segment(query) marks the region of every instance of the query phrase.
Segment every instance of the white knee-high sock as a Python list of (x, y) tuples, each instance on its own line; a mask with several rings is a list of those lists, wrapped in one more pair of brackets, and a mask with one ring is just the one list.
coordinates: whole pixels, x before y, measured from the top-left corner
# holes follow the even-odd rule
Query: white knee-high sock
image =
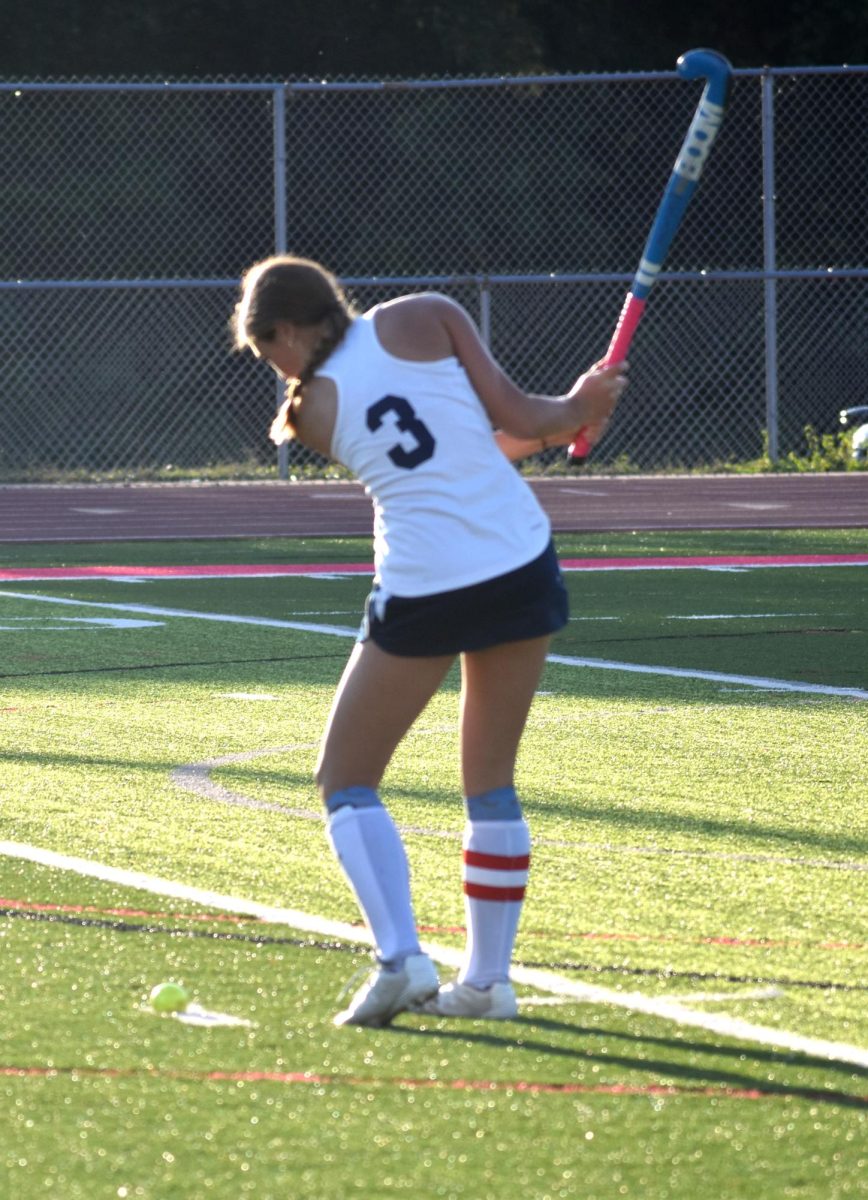
[(464, 963), (459, 974), (459, 980), (481, 989), (509, 979), (510, 964), (528, 877), (530, 846), (529, 828), (522, 817), (506, 820), (468, 821), (464, 830), (463, 878), (467, 932), (467, 943)]
[(375, 941), (377, 957), (385, 967), (399, 968), (406, 956), (420, 953), (410, 890), (409, 868), (402, 840), (389, 813), (379, 804), (366, 807), (354, 807), (348, 804), (334, 810), (328, 818), (327, 831), (330, 843), (355, 894), (364, 917)]

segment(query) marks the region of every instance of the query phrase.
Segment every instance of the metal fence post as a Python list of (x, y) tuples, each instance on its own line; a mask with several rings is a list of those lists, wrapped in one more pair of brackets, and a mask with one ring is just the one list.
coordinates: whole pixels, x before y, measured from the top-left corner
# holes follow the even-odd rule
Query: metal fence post
[(480, 333), (482, 341), (490, 350), (491, 340), (491, 299), (490, 282), (487, 278), (483, 278), (478, 281), (479, 293), (480, 325)]
[[(274, 246), (276, 254), (286, 253), (287, 247), (286, 149), (286, 84), (275, 86), (272, 93), (273, 110), (274, 180)], [(289, 445), (285, 441), (277, 449), (278, 475), (280, 479), (288, 479)], [(284, 398), (284, 386), (279, 377), (276, 382), (276, 411), (280, 408)]]
[(767, 453), (771, 462), (777, 462), (779, 455), (779, 417), (777, 318), (777, 279), (775, 209), (774, 114), (774, 78), (767, 70), (761, 78), (763, 208), (764, 300)]

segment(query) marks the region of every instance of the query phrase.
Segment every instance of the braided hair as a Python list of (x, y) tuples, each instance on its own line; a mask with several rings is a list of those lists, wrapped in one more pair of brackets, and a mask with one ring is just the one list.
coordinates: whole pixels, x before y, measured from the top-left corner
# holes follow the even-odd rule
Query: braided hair
[(254, 264), (244, 275), (241, 285), (241, 295), (234, 311), (232, 322), (235, 348), (244, 349), (254, 340), (271, 341), (275, 336), (278, 321), (288, 321), (299, 326), (321, 326), (322, 334), (301, 376), (288, 382), (286, 400), (272, 426), (272, 440), (282, 441), (295, 434), (293, 412), (303, 395), (304, 387), (343, 339), (355, 313), (336, 277), (316, 261), (289, 255), (278, 255)]

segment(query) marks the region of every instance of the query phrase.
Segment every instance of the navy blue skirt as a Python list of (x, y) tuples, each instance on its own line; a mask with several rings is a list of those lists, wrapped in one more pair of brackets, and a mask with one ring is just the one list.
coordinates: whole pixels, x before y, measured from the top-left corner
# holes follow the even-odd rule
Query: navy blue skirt
[(557, 632), (567, 623), (569, 613), (568, 598), (552, 542), (542, 554), (526, 565), (500, 576), (466, 587), (419, 597), (384, 596), (376, 585), (367, 598), (359, 641), (371, 640), (382, 649), (395, 655), (412, 657), (450, 655), (483, 649), (502, 643), (539, 637)]

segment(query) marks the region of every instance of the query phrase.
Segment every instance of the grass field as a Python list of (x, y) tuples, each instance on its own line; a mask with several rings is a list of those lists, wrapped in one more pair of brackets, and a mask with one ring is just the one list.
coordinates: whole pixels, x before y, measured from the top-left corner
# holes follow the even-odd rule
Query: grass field
[[(363, 574), (244, 578), (101, 578), (0, 582), (0, 904), (2, 940), (0, 1086), (7, 1112), (0, 1159), (0, 1197), (175, 1200), (396, 1197), (673, 1200), (859, 1196), (868, 1180), (868, 1056), (865, 768), (868, 739), (868, 566), (571, 571), (572, 621), (556, 640), (522, 747), (518, 783), (535, 841), (531, 880), (515, 957), (522, 1015), (515, 1022), (440, 1021), (405, 1014), (384, 1031), (332, 1027), (343, 987), (369, 960), (355, 905), (327, 849), (311, 777), (317, 742), (370, 583)], [(457, 761), (457, 674), (453, 674), (399, 750), (382, 792), (407, 837), (419, 921), (447, 976), (464, 938), (460, 878), (461, 799)], [(368, 562), (365, 540), (20, 545), (0, 554), (2, 566)], [(558, 539), (562, 557), (865, 553), (862, 531), (575, 535)], [(190, 988), (196, 1021), (155, 1014), (144, 1001), (152, 985), (169, 978)]]

